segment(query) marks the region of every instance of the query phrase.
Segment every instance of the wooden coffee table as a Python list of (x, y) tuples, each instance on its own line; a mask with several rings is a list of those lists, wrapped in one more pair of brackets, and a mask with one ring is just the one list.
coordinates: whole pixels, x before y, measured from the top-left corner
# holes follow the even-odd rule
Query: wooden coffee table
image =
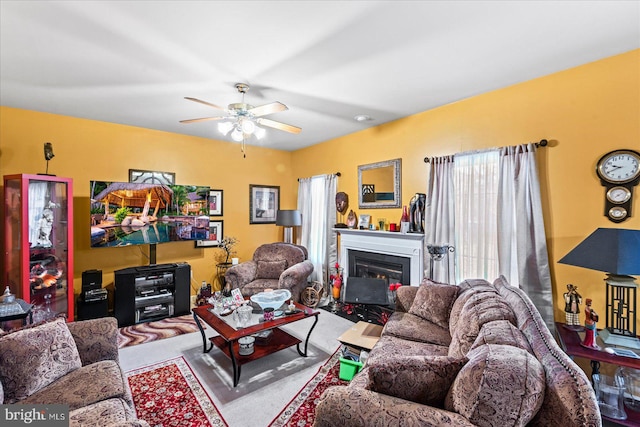
[[(242, 365), (295, 345), (300, 356), (306, 357), (309, 338), (318, 321), (319, 311), (315, 311), (298, 303), (295, 303), (296, 308), (301, 311), (294, 314), (284, 315), (273, 320), (250, 325), (245, 328), (234, 328), (235, 324), (232, 319), (233, 314), (223, 318), (213, 310), (213, 305), (204, 305), (192, 309), (194, 318), (202, 336), (204, 353), (208, 353), (215, 346), (231, 359), (233, 368), (233, 386), (236, 387), (239, 381)], [(301, 340), (278, 328), (310, 317), (314, 317), (314, 322), (307, 334), (303, 351), (300, 347)], [(254, 344), (254, 352), (249, 355), (240, 355), (238, 339), (268, 330), (272, 330), (271, 336), (264, 342), (259, 342), (258, 338)], [(207, 347), (207, 339), (201, 321), (202, 320), (220, 334), (209, 339), (211, 343)]]

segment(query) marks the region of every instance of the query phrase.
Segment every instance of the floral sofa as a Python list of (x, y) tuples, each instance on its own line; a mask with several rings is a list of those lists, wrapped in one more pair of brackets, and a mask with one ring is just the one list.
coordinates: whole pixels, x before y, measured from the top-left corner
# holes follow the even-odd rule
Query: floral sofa
[(301, 292), (308, 286), (307, 279), (313, 271), (313, 264), (308, 259), (308, 253), (306, 248), (299, 245), (284, 243), (270, 243), (259, 246), (253, 254), (253, 259), (231, 267), (225, 273), (226, 284), (230, 289), (239, 288), (244, 296), (250, 296), (268, 289), (288, 289), (291, 293), (294, 300), (299, 302)]
[(62, 316), (54, 320), (6, 333), (0, 332), (0, 404), (69, 404), (69, 427), (89, 426), (149, 426), (145, 421), (136, 419), (129, 387), (118, 362), (117, 331), (117, 320), (112, 317), (67, 323)]
[(418, 287), (401, 287), (397, 292), (396, 310), (385, 325), (380, 339), (372, 350), (363, 370), (346, 386), (329, 388), (322, 396), (316, 410), (315, 426), (502, 426), (545, 426), (561, 425), (565, 427), (601, 426), (602, 422), (595, 395), (587, 376), (559, 347), (530, 299), (518, 288), (509, 285), (503, 276), (492, 284), (483, 280), (467, 280), (458, 286), (438, 284), (426, 281)]

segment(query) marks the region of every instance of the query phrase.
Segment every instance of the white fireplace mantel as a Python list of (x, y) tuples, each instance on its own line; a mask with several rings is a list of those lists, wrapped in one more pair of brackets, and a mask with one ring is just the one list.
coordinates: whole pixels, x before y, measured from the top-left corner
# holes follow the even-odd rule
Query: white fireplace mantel
[(337, 228), (333, 230), (340, 234), (340, 264), (344, 268), (343, 273), (346, 279), (349, 270), (348, 259), (348, 251), (351, 250), (391, 255), (409, 258), (411, 267), (410, 278), (410, 285), (417, 286), (422, 282), (424, 271), (424, 265), (423, 248), (424, 234), (410, 233), (404, 234), (397, 232), (349, 229), (343, 228)]

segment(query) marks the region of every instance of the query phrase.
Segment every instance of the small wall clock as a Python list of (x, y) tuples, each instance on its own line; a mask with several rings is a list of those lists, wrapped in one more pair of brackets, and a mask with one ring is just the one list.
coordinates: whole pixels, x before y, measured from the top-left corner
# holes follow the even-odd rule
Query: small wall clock
[(602, 185), (606, 187), (605, 198), (605, 205), (604, 214), (610, 221), (618, 223), (623, 221), (631, 216), (631, 212), (633, 192), (633, 187), (637, 185), (640, 180), (640, 153), (633, 150), (625, 149), (621, 149), (608, 152), (600, 158), (597, 163), (596, 171)]

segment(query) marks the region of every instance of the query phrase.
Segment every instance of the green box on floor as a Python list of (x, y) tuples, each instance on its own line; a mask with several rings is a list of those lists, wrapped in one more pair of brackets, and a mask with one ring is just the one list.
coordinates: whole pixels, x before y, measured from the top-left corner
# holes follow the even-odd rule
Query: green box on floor
[(363, 363), (347, 359), (341, 357), (340, 360), (339, 379), (349, 381), (363, 368)]

